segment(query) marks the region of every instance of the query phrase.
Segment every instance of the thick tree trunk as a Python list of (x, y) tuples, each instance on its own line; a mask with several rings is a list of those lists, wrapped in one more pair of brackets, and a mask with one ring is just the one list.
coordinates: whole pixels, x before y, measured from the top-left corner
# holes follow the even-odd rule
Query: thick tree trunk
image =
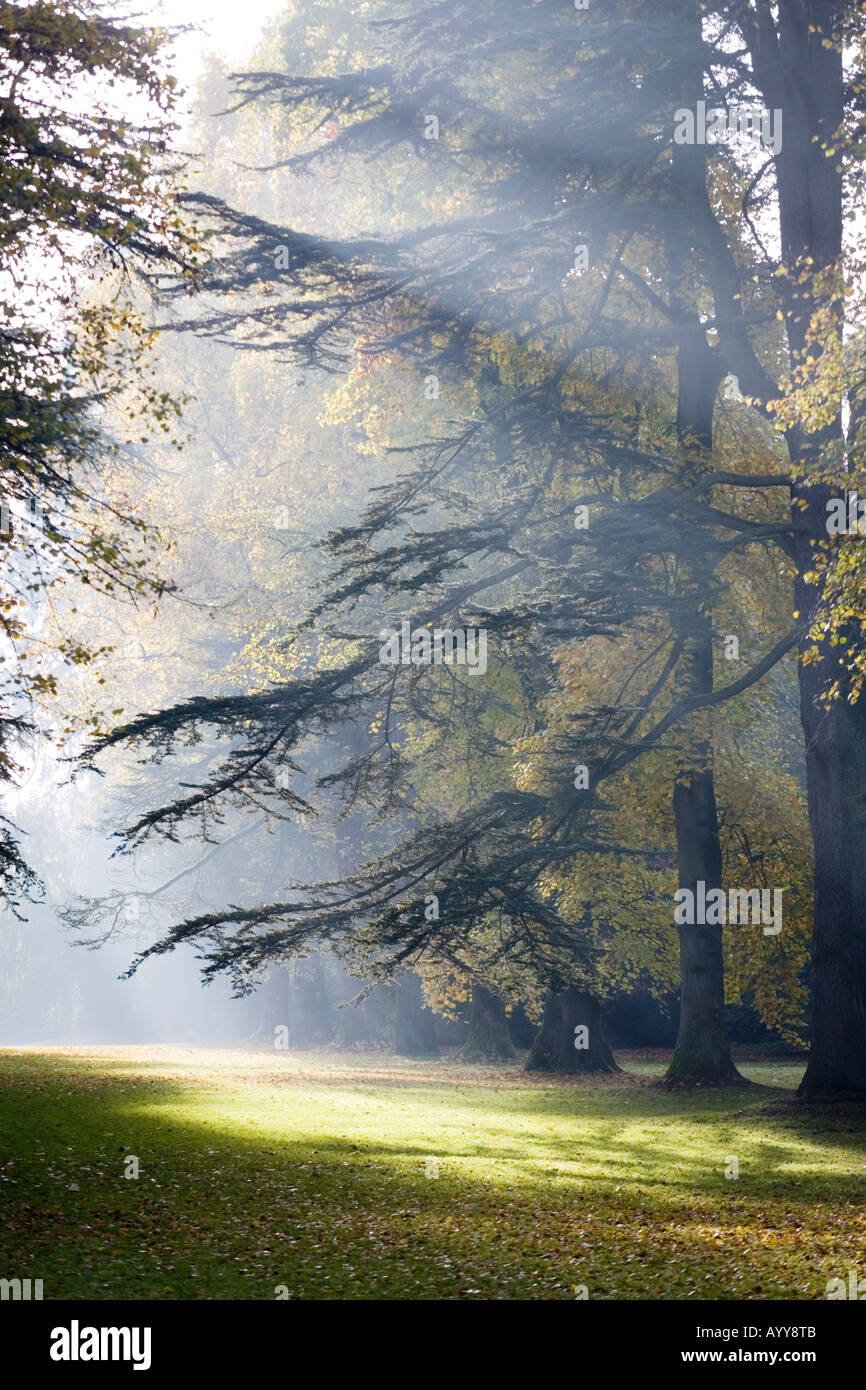
[[(820, 468), (828, 444), (839, 458), (842, 449), (841, 399), (836, 420), (822, 432), (809, 437), (798, 426), (788, 431), (788, 443), (793, 472), (792, 513), (796, 567), (795, 608), (799, 616), (799, 683), (815, 866), (810, 1059), (799, 1093), (806, 1096), (866, 1094), (866, 698), (853, 706), (843, 699), (827, 710), (820, 701), (828, 683), (839, 675), (839, 647), (822, 646), (818, 663), (803, 665), (803, 656), (812, 644), (807, 634), (821, 591), (804, 583), (803, 576), (814, 567), (817, 546), (827, 546), (826, 507), (830, 489), (807, 478)], [(784, 64), (772, 63), (772, 47), (768, 47), (764, 62), (760, 39), (756, 39), (753, 57), (766, 100), (785, 109), (785, 137), (777, 165), (782, 261), (794, 271), (786, 288), (786, 325), (792, 366), (816, 348), (807, 341), (811, 309), (797, 265), (808, 256), (815, 271), (835, 264), (841, 253), (843, 233), (842, 176), (836, 159), (826, 157), (825, 145), (833, 140), (843, 111), (843, 70), (841, 53), (823, 43), (837, 16), (832, 0), (811, 0), (808, 26), (794, 8), (780, 5), (777, 25)]]
[(864, 789), (866, 785), (866, 737), (862, 706), (838, 705), (829, 711), (815, 705), (816, 686), (826, 662), (800, 668), (801, 705), (806, 744), (809, 813), (814, 847), (814, 913), (812, 954), (810, 1056), (799, 1094), (806, 1097), (838, 1095), (866, 1096), (866, 826), (864, 822)]
[(525, 1066), (526, 1071), (578, 1072), (616, 1072), (620, 1070), (603, 1034), (600, 1001), (575, 986), (571, 986), (563, 992), (550, 995), (546, 1003), (542, 1024), (534, 1042)]
[(807, 774), (808, 806), (814, 854), (814, 906), (811, 969), (810, 1056), (799, 1094), (807, 1098), (827, 1096), (866, 1096), (866, 772), (866, 701), (863, 697), (854, 705), (838, 699), (827, 709), (821, 697), (838, 674), (838, 646), (821, 647), (819, 660), (804, 665), (803, 656), (812, 646), (808, 632), (817, 605), (816, 588), (805, 583), (802, 577), (814, 563), (815, 545), (826, 542), (826, 502), (832, 493), (827, 486), (800, 484), (794, 494), (807, 499), (806, 509), (793, 509), (798, 575), (795, 586), (795, 601), (800, 617), (798, 677)]
[(424, 1004), (421, 981), (416, 973), (407, 973), (398, 980), (396, 987), (395, 1012), (395, 1052), (399, 1055), (410, 1057), (433, 1057), (439, 1054), (435, 1033), (435, 1014)]
[[(679, 928), (681, 995), (680, 1024), (675, 1051), (663, 1084), (673, 1086), (747, 1084), (734, 1067), (727, 1032), (721, 928), (696, 924)], [(693, 334), (681, 339), (678, 355), (677, 439), (692, 462), (691, 476), (699, 476), (712, 450), (715, 400), (723, 371), (716, 347), (711, 347), (693, 308), (689, 244), (675, 236), (669, 249), (671, 301), (684, 323), (694, 323)], [(696, 733), (674, 785), (673, 808), (677, 841), (679, 886), (695, 893), (697, 881), (703, 881), (708, 889), (721, 887), (722, 860), (714, 784), (712, 735)], [(684, 567), (679, 583), (692, 608), (681, 616), (682, 659), (677, 669), (682, 697), (703, 697), (713, 692), (714, 679), (711, 612), (704, 596), (710, 591), (713, 572), (698, 551)], [(704, 148), (673, 144), (673, 175), (685, 205), (698, 217), (709, 212)], [(694, 41), (684, 64), (680, 97), (688, 105), (703, 97), (703, 69), (700, 57), (701, 19), (696, 5), (685, 0), (677, 8)]]
[[(801, 1095), (866, 1095), (866, 808), (862, 797), (866, 779), (866, 700), (823, 709), (821, 697), (830, 679), (839, 675), (838, 648), (823, 648), (819, 662), (804, 667), (803, 658), (812, 645), (808, 634), (820, 600), (820, 589), (804, 583), (803, 576), (815, 568), (816, 548), (827, 544), (826, 505), (831, 490), (816, 480), (831, 444), (835, 472), (842, 456), (841, 399), (836, 421), (812, 435), (796, 424), (786, 432), (792, 473), (793, 558), (796, 569), (794, 608), (798, 616), (800, 698), (815, 868), (810, 1057)], [(790, 279), (780, 281), (785, 293), (785, 322), (792, 372), (807, 355), (820, 356), (821, 345), (807, 341), (815, 302), (801, 267), (819, 274), (839, 261), (843, 232), (843, 187), (839, 160), (826, 156), (843, 118), (843, 60), (835, 44), (825, 44), (839, 14), (835, 0), (811, 0), (808, 6), (785, 3), (762, 12), (742, 7), (743, 36), (751, 54), (753, 77), (767, 108), (784, 114), (784, 138), (775, 160), (782, 264), (790, 269)], [(764, 372), (738, 317), (741, 287), (734, 260), (722, 252), (705, 262), (714, 290), (720, 345), (748, 395), (767, 401), (779, 393)], [(682, 0), (678, 16), (698, 36), (700, 21), (695, 0)], [(704, 158), (698, 147), (673, 147), (680, 166)], [(855, 396), (851, 413), (854, 434), (862, 427), (863, 401)], [(683, 203), (700, 209), (701, 194), (691, 198), (684, 182)], [(683, 92), (688, 106), (704, 91)]]
[[(748, 1085), (736, 1068), (730, 1053), (724, 995), (724, 969), (721, 926), (694, 924), (679, 926), (681, 992), (679, 1029), (675, 1049), (663, 1083), (668, 1086)], [(696, 897), (698, 880), (703, 880), (707, 892), (721, 886), (722, 865), (712, 768), (705, 768), (690, 774), (675, 785), (673, 799), (678, 851), (679, 887), (689, 889)], [(712, 662), (712, 652), (703, 651), (703, 660)]]
[(506, 1011), (501, 998), (477, 983), (472, 988), (471, 1013), (467, 1040), (460, 1054), (463, 1060), (476, 1062), (485, 1061), (514, 1060), (516, 1053), (508, 1031)]

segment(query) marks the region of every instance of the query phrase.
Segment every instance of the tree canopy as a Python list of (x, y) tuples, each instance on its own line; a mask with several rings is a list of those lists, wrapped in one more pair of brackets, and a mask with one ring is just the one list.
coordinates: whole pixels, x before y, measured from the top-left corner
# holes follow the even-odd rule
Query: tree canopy
[[(593, 966), (619, 915), (598, 866), (632, 864), (659, 875), (649, 901), (705, 886), (721, 893), (722, 878), (789, 894), (784, 942), (752, 929), (753, 978), (798, 979), (809, 885), (802, 835), (772, 812), (776, 797), (801, 795), (795, 781), (776, 782), (767, 749), (728, 740), (758, 709), (789, 738), (791, 700), (800, 702), (815, 883), (810, 1093), (866, 1088), (866, 1051), (859, 1027), (866, 995), (860, 884), (862, 719), (858, 563), (827, 528), (828, 504), (858, 478), (861, 410), (861, 235), (845, 218), (858, 204), (863, 123), (862, 15), (855, 4), (625, 3), (577, 12), (556, 2), (469, 5), (450, 1), (412, 15), (384, 2), (359, 19), (322, 5), (314, 45), (294, 7), (270, 70), (238, 75), (233, 110), (269, 113), (269, 175), (314, 190), (292, 224), (206, 189), (182, 197), (207, 230), (200, 302), (160, 280), (169, 325), (253, 358), (335, 377), (327, 418), (357, 424), (356, 452), (399, 461), (358, 519), (331, 530), (324, 546), (334, 565), (305, 618), (284, 627), (293, 675), (247, 693), (192, 698), (100, 734), (87, 761), (127, 742), (159, 758), (205, 733), (232, 745), (200, 782), (134, 819), (122, 835), (127, 847), (213, 825), (230, 805), (310, 813), (311, 796), (286, 785), (305, 748), (351, 725), (349, 760), (317, 778), (323, 806), (336, 794), (389, 829), (377, 852), (335, 882), (295, 883), (275, 901), (238, 904), (175, 924), (145, 955), (191, 940), (205, 947), (207, 974), (229, 969), (243, 989), (267, 961), (330, 940), (362, 960), (374, 979), (426, 958), (484, 972), (502, 958), (564, 983)], [(736, 1080), (724, 1026), (723, 924), (707, 920), (679, 932), (683, 1014), (671, 1081)], [(485, 632), (485, 671), (435, 661), (435, 631)], [(625, 810), (636, 785), (651, 786), (658, 817), (644, 838)], [(412, 647), (394, 664), (383, 653), (405, 626)], [(758, 820), (747, 792), (757, 777), (766, 795)], [(451, 802), (435, 792), (451, 770)]]
[[(189, 280), (198, 260), (194, 234), (179, 208), (170, 152), (175, 83), (163, 64), (160, 34), (107, 13), (99, 4), (63, 3), (0, 6), (0, 257), (4, 328), (0, 340), (0, 526), (5, 564), (0, 609), (3, 639), (3, 709), (0, 718), (0, 780), (14, 787), (35, 730), (43, 737), (53, 726), (43, 702), (57, 693), (63, 672), (97, 661), (104, 651), (76, 640), (68, 628), (53, 622), (57, 590), (71, 583), (135, 601), (158, 595), (167, 583), (158, 566), (159, 539), (121, 501), (105, 498), (105, 475), (131, 434), (147, 438), (154, 430), (172, 437), (180, 404), (176, 394), (156, 388), (148, 362), (153, 333), (143, 307), (145, 273)], [(7, 819), (0, 832), (0, 885), (12, 906), (39, 890), (38, 879), (21, 855), (14, 828)]]

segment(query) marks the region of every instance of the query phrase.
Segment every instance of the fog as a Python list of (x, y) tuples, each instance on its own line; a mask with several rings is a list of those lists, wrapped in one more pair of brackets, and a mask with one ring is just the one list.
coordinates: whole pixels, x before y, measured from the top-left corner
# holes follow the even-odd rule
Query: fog
[[(88, 795), (81, 784), (68, 784), (69, 769), (45, 755), (18, 799), (14, 820), (25, 834), (24, 842), (40, 864), (45, 884), (45, 902), (24, 908), (25, 922), (18, 922), (7, 911), (0, 940), (0, 989), (4, 1001), (0, 1034), (3, 1044), (226, 1043), (244, 1040), (259, 1027), (261, 1010), (256, 999), (234, 1000), (224, 979), (203, 987), (194, 953), (183, 949), (167, 957), (154, 958), (130, 979), (119, 979), (129, 968), (154, 916), (132, 867), (110, 858), (112, 846), (96, 824), (89, 826), (84, 816), (97, 813), (98, 796)], [(126, 914), (112, 936), (96, 949), (82, 945), (84, 933), (65, 927), (57, 913), (77, 894), (93, 897), (114, 893), (126, 893)], [(188, 905), (204, 905), (201, 896), (187, 892)]]

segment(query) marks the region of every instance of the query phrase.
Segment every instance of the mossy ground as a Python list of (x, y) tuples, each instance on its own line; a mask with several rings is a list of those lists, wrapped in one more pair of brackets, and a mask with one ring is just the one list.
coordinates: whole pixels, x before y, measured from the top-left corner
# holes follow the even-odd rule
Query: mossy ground
[[(590, 1299), (824, 1299), (828, 1279), (866, 1270), (866, 1107), (801, 1108), (792, 1097), (803, 1065), (781, 1062), (740, 1065), (757, 1087), (723, 1092), (669, 1093), (648, 1084), (662, 1070), (659, 1062), (628, 1062), (626, 1075), (563, 1082), (519, 1070), (368, 1056), (171, 1047), (7, 1049), (0, 1056), (0, 1277), (43, 1278), (45, 1299), (274, 1299), (279, 1285), (294, 1299), (570, 1299), (585, 1284)], [(140, 1159), (139, 1179), (124, 1178), (126, 1154)], [(736, 1156), (739, 1178), (724, 1176)]]

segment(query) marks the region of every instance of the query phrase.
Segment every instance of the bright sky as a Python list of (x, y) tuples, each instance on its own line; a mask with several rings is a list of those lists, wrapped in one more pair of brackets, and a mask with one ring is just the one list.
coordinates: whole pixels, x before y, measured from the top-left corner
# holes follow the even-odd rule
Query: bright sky
[(242, 69), (258, 40), (263, 24), (280, 13), (283, 0), (154, 0), (153, 8), (143, 11), (141, 23), (168, 26), (192, 24), (197, 26), (197, 31), (180, 38), (175, 45), (176, 59), (172, 70), (182, 85), (188, 89), (194, 87), (203, 55), (209, 52), (218, 55), (235, 68)]

